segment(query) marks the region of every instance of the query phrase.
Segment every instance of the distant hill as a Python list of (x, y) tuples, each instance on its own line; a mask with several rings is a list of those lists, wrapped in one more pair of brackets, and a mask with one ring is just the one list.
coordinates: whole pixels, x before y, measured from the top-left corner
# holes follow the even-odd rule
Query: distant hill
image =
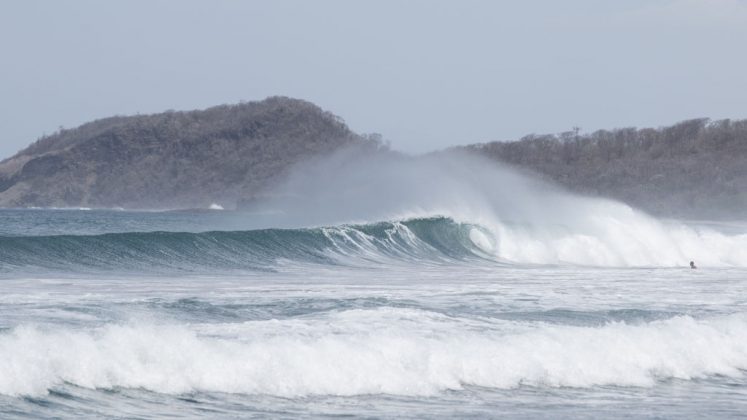
[(272, 97), (263, 101), (219, 106), (201, 111), (175, 112), (101, 119), (70, 130), (64, 130), (39, 140), (13, 157), (0, 163), (0, 207), (115, 207), (148, 209), (189, 208), (205, 208), (215, 202), (228, 208), (243, 200), (247, 200), (275, 181), (294, 163), (350, 145), (370, 145), (374, 141), (354, 133), (337, 117), (308, 102), (281, 97)]
[(468, 146), (457, 149), (467, 150), (537, 173), (574, 191), (588, 195), (615, 198), (659, 216), (693, 218), (747, 219), (747, 120), (734, 121), (726, 120), (711, 122), (707, 119), (696, 119), (657, 129), (643, 129), (627, 128), (581, 135), (576, 132), (568, 132), (557, 135), (531, 135), (515, 142), (493, 142)]
[[(344, 148), (359, 147), (365, 151), (382, 149), (380, 138), (355, 134), (337, 117), (308, 102), (282, 97), (273, 97), (262, 101), (214, 107), (206, 110), (106, 118), (42, 138), (11, 158), (0, 163), (0, 207), (114, 207), (148, 209), (208, 208), (213, 202), (225, 207), (250, 207), (259, 200), (297, 163)], [(553, 135), (529, 135), (518, 141), (478, 144), (451, 149), (473, 152), (541, 176), (581, 194), (614, 198), (663, 217), (747, 219), (747, 120), (738, 121), (697, 119), (658, 129), (626, 128), (581, 135), (576, 131)]]

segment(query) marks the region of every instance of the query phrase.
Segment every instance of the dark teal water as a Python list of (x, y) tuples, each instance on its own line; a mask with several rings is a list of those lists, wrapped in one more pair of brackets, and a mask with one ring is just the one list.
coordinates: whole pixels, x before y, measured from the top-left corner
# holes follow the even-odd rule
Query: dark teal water
[(227, 231), (217, 229), (237, 225), (240, 217), (251, 218), (249, 214), (229, 213), (224, 220), (216, 212), (132, 213), (109, 211), (16, 211), (0, 211), (0, 275), (11, 276), (34, 273), (40, 275), (151, 273), (171, 274), (252, 271), (272, 271), (285, 264), (352, 265), (399, 262), (437, 262), (460, 261), (487, 257), (470, 241), (470, 232), (474, 227), (442, 218), (417, 219), (405, 221), (316, 228), (286, 229), (273, 228)]

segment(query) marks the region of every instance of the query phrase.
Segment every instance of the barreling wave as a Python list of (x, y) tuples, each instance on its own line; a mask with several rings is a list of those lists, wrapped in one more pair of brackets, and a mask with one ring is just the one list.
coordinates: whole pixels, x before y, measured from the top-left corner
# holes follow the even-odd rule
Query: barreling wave
[(125, 272), (160, 271), (194, 272), (224, 270), (272, 270), (284, 262), (342, 265), (352, 265), (386, 263), (441, 263), (488, 257), (473, 241), (476, 235), (484, 235), (479, 227), (455, 222), (445, 218), (427, 218), (395, 222), (384, 222), (371, 224), (299, 229), (267, 229), (247, 231), (221, 231), (198, 233), (170, 232), (140, 232), (87, 235), (0, 237), (0, 271), (28, 270), (33, 269), (73, 272), (112, 270)]
[(0, 237), (0, 273), (42, 271), (79, 273), (109, 271), (120, 273), (166, 272), (193, 273), (244, 270), (273, 271), (287, 264), (309, 264), (359, 267), (372, 265), (476, 263), (535, 265), (569, 265), (603, 267), (683, 267), (691, 258), (710, 267), (747, 267), (747, 234), (727, 235), (708, 228), (693, 228), (680, 224), (668, 225), (632, 212), (624, 221), (606, 215), (589, 222), (590, 228), (564, 225), (539, 226), (508, 222), (479, 224), (456, 221), (446, 217), (429, 217), (377, 223), (301, 229), (265, 229), (245, 231), (217, 231), (198, 233), (174, 232), (136, 232), (93, 235), (27, 236)]

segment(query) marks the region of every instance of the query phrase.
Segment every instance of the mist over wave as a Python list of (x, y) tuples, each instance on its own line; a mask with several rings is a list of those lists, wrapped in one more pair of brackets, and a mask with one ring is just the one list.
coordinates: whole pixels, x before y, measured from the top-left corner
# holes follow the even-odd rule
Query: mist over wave
[(686, 265), (691, 259), (708, 266), (747, 266), (747, 231), (728, 235), (709, 228), (671, 221), (662, 222), (625, 204), (610, 200), (574, 195), (527, 175), (472, 155), (449, 153), (415, 158), (386, 154), (363, 157), (353, 152), (344, 152), (300, 166), (285, 184), (277, 189), (273, 197), (257, 207), (274, 213), (273, 223), (284, 226), (316, 226), (440, 217), (484, 228), (472, 233), (473, 243), (501, 262), (544, 264), (568, 264), (598, 266), (635, 266), (672, 267)]
[(521, 386), (586, 388), (599, 385), (652, 386), (659, 380), (704, 378), (710, 376), (742, 377), (747, 366), (747, 318), (742, 314), (699, 320), (684, 316), (639, 324), (616, 322), (594, 327), (583, 327), (506, 321), (462, 319), (422, 310), (382, 308), (367, 310), (334, 311), (319, 319), (252, 321), (238, 324), (168, 325), (109, 325), (94, 331), (53, 330), (32, 326), (20, 326), (0, 335), (0, 395), (39, 395), (65, 383), (87, 388), (139, 388), (161, 393), (219, 392), (283, 396), (388, 394), (405, 395), (428, 395), (475, 386), (507, 389)]
[[(168, 220), (167, 231), (130, 231), (133, 217), (123, 212), (85, 212), (76, 216), (52, 217), (41, 211), (28, 214), (46, 228), (32, 227), (14, 234), (13, 228), (0, 235), (0, 274), (31, 270), (59, 272), (215, 272), (237, 270), (275, 270), (287, 264), (322, 264), (360, 266), (379, 264), (483, 263), (598, 266), (603, 267), (682, 267), (692, 260), (705, 267), (747, 267), (747, 231), (743, 228), (726, 234), (711, 227), (674, 221), (660, 221), (619, 202), (573, 195), (523, 174), (468, 155), (450, 154), (415, 158), (389, 154), (362, 157), (350, 151), (302, 165), (266, 199), (256, 202), (250, 212), (208, 216), (212, 220), (225, 219), (217, 231), (204, 231), (185, 214), (139, 216), (135, 219)], [(89, 220), (93, 218), (116, 233), (96, 234)], [(39, 233), (71, 224), (72, 234), (60, 235)], [(21, 215), (7, 215), (10, 223)], [(134, 225), (148, 230), (148, 222)]]

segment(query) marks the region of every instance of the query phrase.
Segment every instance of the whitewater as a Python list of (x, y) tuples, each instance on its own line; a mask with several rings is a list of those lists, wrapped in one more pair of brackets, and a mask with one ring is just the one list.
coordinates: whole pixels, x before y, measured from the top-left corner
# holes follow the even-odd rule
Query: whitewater
[[(0, 209), (0, 418), (81, 417), (264, 417), (551, 418), (624, 418), (742, 417), (747, 405), (747, 227), (744, 222), (723, 223), (660, 220), (619, 202), (572, 195), (521, 174), (463, 158), (357, 160), (344, 155), (303, 167), (273, 194), (247, 211), (180, 211), (147, 212), (86, 209)], [(700, 266), (696, 271), (687, 266), (692, 259)]]

